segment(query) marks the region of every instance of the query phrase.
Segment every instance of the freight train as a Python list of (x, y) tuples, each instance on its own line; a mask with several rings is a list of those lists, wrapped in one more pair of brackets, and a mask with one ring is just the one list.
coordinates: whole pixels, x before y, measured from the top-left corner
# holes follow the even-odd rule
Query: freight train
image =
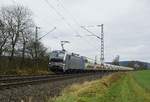
[(117, 71), (121, 70), (124, 71), (129, 70), (133, 70), (133, 68), (126, 67), (113, 65), (109, 64), (103, 64), (103, 67), (101, 64), (93, 62), (95, 61), (93, 60), (83, 56), (78, 55), (80, 54), (70, 53), (64, 50), (54, 50), (56, 51), (52, 51), (50, 54), (49, 62), (48, 67), (49, 70), (56, 73), (71, 73), (86, 72), (107, 71)]

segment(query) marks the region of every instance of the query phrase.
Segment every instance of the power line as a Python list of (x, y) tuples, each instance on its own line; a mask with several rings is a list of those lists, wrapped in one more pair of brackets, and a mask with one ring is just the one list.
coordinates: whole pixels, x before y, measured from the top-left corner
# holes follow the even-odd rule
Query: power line
[(93, 35), (87, 35), (90, 36), (94, 36), (98, 38), (98, 39), (102, 39), (94, 33), (90, 31), (83, 26), (80, 27), (82, 28), (91, 34)]
[[(81, 34), (80, 36), (79, 31), (75, 30), (69, 22), (67, 22), (65, 18), (54, 6), (50, 4), (48, 0), (45, 0), (45, 1), (49, 6), (51, 8), (58, 14), (56, 15), (59, 15), (64, 22), (75, 32), (76, 36), (77, 37), (81, 37)], [(78, 22), (71, 14), (65, 7), (62, 2), (61, 2), (58, 0), (57, 1), (60, 5), (68, 14), (69, 15), (73, 18), (72, 19), (79, 28), (80, 26), (80, 24)]]
[(37, 39), (40, 40), (47, 35), (52, 32), (57, 28), (55, 26), (54, 28), (41, 37)]
[[(78, 27), (80, 28), (80, 24), (76, 18), (78, 17), (74, 17), (64, 5), (63, 2), (59, 1), (61, 0), (56, 0), (59, 4), (66, 12), (71, 18)], [(81, 37), (81, 35), (79, 33), (75, 36)]]
[(69, 17), (70, 15), (73, 21), (74, 21), (76, 25), (80, 26), (79, 22), (76, 20), (74, 16), (72, 16), (72, 15), (69, 11), (64, 5), (61, 1), (60, 3), (60, 0), (57, 0), (57, 1), (60, 5), (66, 12), (67, 14), (68, 12)]
[(65, 18), (62, 14), (58, 11), (57, 10), (54, 6), (50, 4), (48, 0), (44, 0), (48, 5), (48, 6), (54, 10), (57, 14), (58, 15), (59, 15), (62, 20), (73, 30), (77, 35), (78, 33), (72, 26)]

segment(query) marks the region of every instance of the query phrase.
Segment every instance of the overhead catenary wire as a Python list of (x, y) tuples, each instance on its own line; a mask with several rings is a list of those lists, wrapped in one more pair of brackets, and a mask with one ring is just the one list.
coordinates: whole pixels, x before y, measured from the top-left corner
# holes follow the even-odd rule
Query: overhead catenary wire
[(72, 26), (61, 13), (51, 4), (50, 4), (48, 0), (44, 0), (50, 8), (54, 10), (59, 17), (60, 15), (60, 18), (73, 30), (77, 35), (78, 33)]
[(98, 38), (98, 39), (102, 39), (94, 33), (87, 29), (83, 26), (80, 27), (82, 28), (91, 34), (93, 35), (87, 35), (90, 36), (94, 36)]
[[(80, 24), (77, 19), (77, 17), (74, 17), (64, 5), (62, 1), (60, 0), (56, 0), (59, 4), (66, 12), (71, 18), (78, 27), (80, 28), (81, 25)], [(78, 31), (78, 35), (77, 33), (76, 37), (81, 37), (81, 36)]]
[(78, 31), (75, 30), (69, 22), (67, 22), (64, 16), (52, 5), (47, 1), (49, 0), (45, 0), (50, 8), (52, 8), (57, 14), (58, 15), (59, 15), (64, 22), (74, 31), (76, 35), (80, 35)]
[(80, 27), (80, 25), (78, 21), (76, 19), (69, 11), (60, 0), (56, 0), (59, 4), (66, 12), (72, 19), (75, 23), (76, 25)]
[(57, 28), (55, 26), (54, 28), (41, 37), (37, 40), (40, 40), (41, 39), (47, 35), (52, 32)]

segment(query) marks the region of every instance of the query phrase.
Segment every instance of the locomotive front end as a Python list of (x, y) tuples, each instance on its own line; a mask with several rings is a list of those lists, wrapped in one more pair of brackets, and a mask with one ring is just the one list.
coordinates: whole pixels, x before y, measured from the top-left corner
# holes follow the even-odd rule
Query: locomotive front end
[(49, 62), (48, 66), (49, 70), (53, 72), (58, 73), (64, 72), (65, 62), (64, 64), (65, 60), (64, 62), (65, 52), (63, 51), (52, 51), (50, 54)]

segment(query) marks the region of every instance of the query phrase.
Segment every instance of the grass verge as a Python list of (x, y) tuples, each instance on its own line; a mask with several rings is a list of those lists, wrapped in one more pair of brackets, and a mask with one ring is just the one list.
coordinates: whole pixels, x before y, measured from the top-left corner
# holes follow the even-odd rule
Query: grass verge
[(109, 76), (107, 76), (99, 80), (88, 82), (86, 82), (82, 84), (75, 84), (67, 88), (62, 92), (62, 96), (56, 97), (49, 101), (58, 102), (150, 102), (150, 92), (149, 90), (150, 86), (148, 86), (150, 82), (149, 78), (150, 74), (150, 71), (139, 71), (139, 72), (121, 73), (116, 73)]

